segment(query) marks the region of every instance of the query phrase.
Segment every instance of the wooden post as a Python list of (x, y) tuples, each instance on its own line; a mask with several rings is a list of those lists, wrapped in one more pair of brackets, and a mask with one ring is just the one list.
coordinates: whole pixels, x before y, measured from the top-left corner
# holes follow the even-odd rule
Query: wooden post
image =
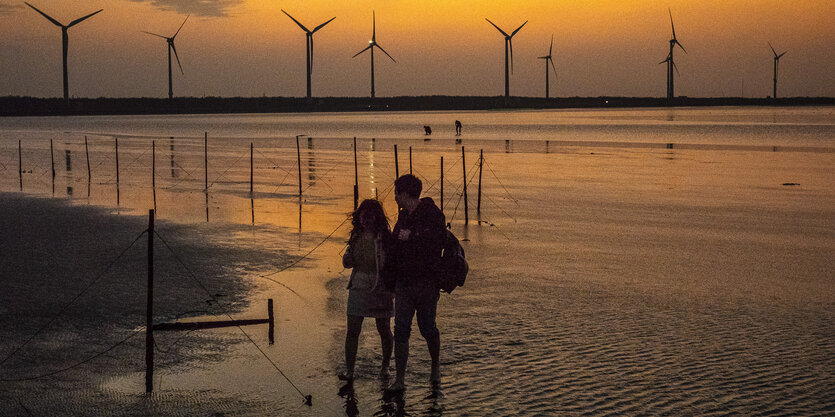
[(395, 178), (399, 178), (399, 164), (398, 157), (397, 144), (395, 144), (394, 147), (395, 170)]
[(412, 148), (410, 145), (409, 150), (409, 173), (412, 174)]
[(55, 190), (55, 179), (56, 173), (55, 175), (54, 156), (53, 143), (53, 139), (50, 139), (50, 146), (51, 162), (52, 184), (52, 192), (54, 196)]
[(157, 208), (156, 190), (155, 185), (155, 141), (152, 140), (152, 190), (154, 209), (155, 211)]
[(120, 193), (119, 170), (119, 163), (118, 142), (118, 138), (114, 138), (115, 142), (115, 151), (116, 173), (116, 180), (117, 202), (117, 206), (121, 205), (120, 204)]
[(299, 198), (300, 197), (301, 199), (302, 193), (302, 183), (301, 164), (300, 153), (299, 136), (302, 136), (297, 134), (296, 139), (297, 151), (298, 173)]
[(359, 196), (358, 191), (358, 173), (357, 150), (357, 141), (355, 136), (353, 141), (354, 149), (354, 157), (355, 173), (354, 196), (354, 212), (358, 207), (358, 200)]
[(23, 189), (23, 180), (22, 176), (23, 172), (22, 165), (22, 147), (20, 139), (19, 142), (19, 174), (20, 190), (22, 193)]
[(154, 224), (154, 210), (149, 210), (148, 246), (148, 274), (147, 295), (146, 318), (146, 337), (145, 356), (146, 370), (145, 383), (146, 393), (151, 393), (153, 389), (153, 370), (154, 364), (153, 349), (154, 345), (153, 330), (153, 281), (154, 277), (153, 270), (153, 246)]
[(87, 136), (85, 136), (85, 151), (87, 167), (88, 175), (88, 185), (91, 181), (91, 169), (89, 159), (89, 154)]
[(208, 170), (207, 165), (208, 167), (207, 146), (207, 132), (204, 132), (204, 190), (208, 192)]
[(118, 138), (115, 138), (115, 151), (116, 171), (116, 175), (117, 193), (118, 195), (119, 181), (119, 163), (118, 142)]
[(478, 189), (477, 202), (477, 213), (480, 214), (481, 201), (482, 191), (482, 182), (483, 160), (483, 149), (480, 150), (479, 173)]
[(270, 345), (274, 344), (274, 318), (273, 303), (273, 299), (268, 299), (268, 317), (269, 323), (268, 337)]
[(443, 156), (441, 156), (440, 165), (440, 207), (442, 212), (443, 212), (444, 202), (444, 160)]
[(464, 146), (462, 146), (462, 157), (463, 179), (463, 193), (464, 205), (465, 225), (468, 225), (468, 204), (467, 185), (467, 181), (466, 164), (465, 157)]
[(253, 153), (254, 145), (251, 141), (250, 152), (250, 196), (254, 195), (253, 194), (254, 168), (254, 164)]
[(50, 139), (50, 144), (51, 164), (51, 170), (53, 182), (53, 190), (54, 188), (54, 181), (56, 174), (55, 172), (54, 159), (53, 139)]

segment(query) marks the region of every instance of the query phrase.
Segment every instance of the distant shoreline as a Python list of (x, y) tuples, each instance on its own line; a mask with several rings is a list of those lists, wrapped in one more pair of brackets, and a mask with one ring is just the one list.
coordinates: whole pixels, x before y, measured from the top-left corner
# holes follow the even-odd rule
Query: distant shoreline
[(62, 99), (8, 96), (0, 98), (0, 117), (31, 116), (194, 114), (339, 112), (386, 111), (492, 110), (511, 109), (557, 109), (590, 108), (751, 106), (802, 106), (835, 105), (835, 97), (752, 98), (699, 98), (681, 97), (671, 100), (664, 98), (642, 97), (568, 97), (564, 98), (457, 96), (410, 96), (370, 98), (366, 97), (323, 97), (308, 99), (301, 97), (188, 97), (170, 99), (158, 98), (78, 98), (70, 100), (69, 105)]

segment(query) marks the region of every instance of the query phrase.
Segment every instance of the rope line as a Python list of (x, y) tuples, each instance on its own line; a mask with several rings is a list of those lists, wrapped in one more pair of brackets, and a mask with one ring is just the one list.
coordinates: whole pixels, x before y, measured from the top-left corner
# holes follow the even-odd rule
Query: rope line
[(517, 206), (519, 205), (518, 200), (512, 196), (508, 190), (501, 181), (492, 168), (491, 164), (485, 160), (484, 160), (487, 164), (488, 168), (491, 172), (498, 182), (502, 187), (510, 199), (515, 202)]
[(115, 263), (147, 232), (147, 229), (141, 232), (133, 241), (130, 245), (123, 250), (116, 258), (112, 260), (102, 272), (95, 278), (80, 292), (68, 303), (44, 325), (42, 326), (22, 344), (3, 359), (0, 363), (1, 366), (3, 364), (18, 352), (46, 328), (50, 325), (76, 301), (104, 276)]
[(316, 245), (309, 251), (307, 253), (290, 264), (278, 270), (268, 274), (259, 275), (259, 277), (266, 278), (270, 276), (275, 275), (284, 271), (296, 265), (300, 262), (305, 259), (334, 235), (344, 224), (350, 220), (350, 217), (346, 217), (336, 228), (319, 243)]
[(0, 382), (17, 382), (33, 380), (56, 375), (57, 374), (65, 372), (87, 363), (99, 357), (104, 355), (119, 346), (123, 344), (144, 330), (144, 328), (139, 328), (125, 338), (103, 351), (99, 352), (84, 360), (64, 368), (43, 374), (35, 376), (23, 378), (4, 379), (0, 379)]
[[(155, 231), (154, 233), (164, 244), (164, 245), (174, 256), (187, 273), (204, 292), (212, 299), (216, 301), (216, 304), (230, 320), (234, 321), (234, 319), (224, 306), (219, 303), (216, 299), (197, 277), (183, 262), (161, 235)], [(306, 396), (293, 382), (248, 334), (244, 330), (240, 325), (235, 325), (244, 335), (269, 362), (306, 401), (310, 396)]]
[[(155, 235), (159, 238), (172, 254), (177, 262), (187, 271), (193, 274), (190, 269), (186, 266), (184, 261), (180, 258), (170, 245), (159, 233), (155, 231)], [(264, 278), (276, 283), (282, 286), (304, 300), (304, 297), (288, 286), (278, 281), (274, 280), (264, 277)], [(214, 297), (210, 297), (212, 300), (217, 301)]]
[(246, 153), (244, 153), (235, 160), (232, 164), (228, 166), (226, 170), (221, 173), (215, 180), (208, 185), (208, 188), (212, 188), (214, 184), (218, 182), (222, 178), (223, 178), (228, 171), (237, 165), (238, 162), (245, 156), (246, 156)]
[(265, 154), (262, 152), (257, 148), (255, 148), (256, 152), (263, 157), (269, 162), (273, 164), (276, 168), (280, 169), (288, 173), (291, 171), (282, 167)]

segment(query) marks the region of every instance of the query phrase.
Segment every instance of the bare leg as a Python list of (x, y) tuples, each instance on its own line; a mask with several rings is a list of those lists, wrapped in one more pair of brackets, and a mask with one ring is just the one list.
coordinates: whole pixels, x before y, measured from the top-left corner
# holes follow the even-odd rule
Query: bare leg
[(380, 375), (382, 377), (389, 377), (389, 369), (393, 346), (393, 337), (390, 326), (390, 318), (377, 318), (376, 321), (377, 330), (381, 338), (382, 352), (382, 359)]
[(352, 380), (353, 376), (358, 345), (358, 339), (362, 329), (363, 317), (359, 316), (347, 315), (347, 328), (345, 344), (345, 358), (346, 370), (345, 374), (339, 376), (341, 379)]
[(431, 368), (430, 381), (434, 384), (439, 384), (441, 380), (440, 371), (439, 359), (440, 345), (440, 341), (439, 337), (433, 339), (427, 340), (427, 344), (431, 360)]

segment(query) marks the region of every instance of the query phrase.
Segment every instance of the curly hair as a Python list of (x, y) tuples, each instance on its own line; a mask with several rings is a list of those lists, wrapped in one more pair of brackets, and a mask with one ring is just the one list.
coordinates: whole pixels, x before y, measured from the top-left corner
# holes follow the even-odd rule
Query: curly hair
[(367, 212), (373, 216), (373, 228), (372, 232), (376, 235), (382, 234), (385, 239), (391, 232), (389, 222), (386, 216), (383, 208), (380, 202), (374, 199), (365, 199), (352, 214), (352, 228), (349, 239), (349, 243), (353, 242), (365, 231), (360, 221), (360, 215)]

